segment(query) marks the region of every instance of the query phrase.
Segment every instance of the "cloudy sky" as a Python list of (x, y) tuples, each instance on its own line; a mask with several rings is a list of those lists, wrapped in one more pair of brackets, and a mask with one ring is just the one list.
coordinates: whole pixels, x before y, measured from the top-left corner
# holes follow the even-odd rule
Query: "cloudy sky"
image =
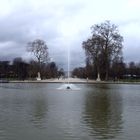
[(49, 50), (49, 54), (53, 61), (57, 62), (59, 66), (65, 67), (67, 58), (67, 48), (70, 47), (70, 51), (71, 67), (78, 66), (82, 66), (84, 63), (84, 52), (81, 46), (82, 42), (86, 40), (91, 34), (90, 27), (95, 24), (103, 22), (106, 20), (110, 20), (112, 23), (116, 24), (119, 28), (120, 33), (124, 38), (124, 47), (123, 49), (124, 59), (126, 62), (133, 61), (139, 62), (140, 60), (139, 52), (140, 52), (140, 0), (0, 0), (0, 60), (7, 60), (11, 59), (15, 57), (22, 57), (26, 59), (30, 58), (30, 54), (26, 53), (26, 46), (27, 42), (32, 41), (38, 38), (45, 40), (48, 46)]

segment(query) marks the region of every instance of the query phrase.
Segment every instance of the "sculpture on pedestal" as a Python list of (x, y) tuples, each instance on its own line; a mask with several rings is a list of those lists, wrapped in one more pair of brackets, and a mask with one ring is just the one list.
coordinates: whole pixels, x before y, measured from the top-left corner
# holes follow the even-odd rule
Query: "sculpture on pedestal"
[(96, 80), (97, 81), (99, 81), (97, 82), (101, 81), (99, 72)]
[(40, 73), (40, 72), (37, 73), (38, 77), (37, 75), (37, 80), (40, 81), (41, 80)]

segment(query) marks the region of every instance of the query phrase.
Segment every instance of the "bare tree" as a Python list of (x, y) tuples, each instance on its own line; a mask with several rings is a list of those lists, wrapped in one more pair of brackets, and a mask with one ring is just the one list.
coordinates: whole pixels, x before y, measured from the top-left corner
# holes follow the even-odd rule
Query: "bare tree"
[(40, 39), (37, 39), (33, 41), (28, 43), (27, 46), (27, 51), (31, 52), (36, 58), (39, 66), (38, 67), (38, 71), (41, 72), (41, 66), (45, 63), (47, 63), (49, 59), (48, 56), (48, 48), (45, 41)]
[(48, 61), (48, 48), (45, 41), (40, 39), (37, 39), (33, 41), (28, 43), (27, 47), (27, 51), (32, 52), (30, 53), (34, 53), (33, 54), (36, 58), (39, 64), (44, 63)]
[(86, 41), (82, 43), (84, 50), (85, 48), (86, 54), (91, 60), (92, 58), (93, 63), (96, 65), (98, 73), (100, 71), (104, 71), (105, 73), (105, 78), (107, 81), (108, 77), (109, 69), (110, 65), (114, 58), (118, 57), (122, 57), (122, 50), (123, 44), (122, 46), (123, 38), (119, 33), (118, 29), (116, 25), (110, 23), (110, 21), (105, 21), (104, 23), (98, 24), (95, 25), (91, 27), (92, 33), (92, 37)]

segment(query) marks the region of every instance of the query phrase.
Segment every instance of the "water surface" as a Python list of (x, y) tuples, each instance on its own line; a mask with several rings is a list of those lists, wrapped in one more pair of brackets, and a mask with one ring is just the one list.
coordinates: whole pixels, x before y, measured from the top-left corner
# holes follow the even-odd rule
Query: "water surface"
[(135, 140), (139, 139), (140, 135), (139, 131), (140, 129), (140, 85), (114, 85), (108, 84), (102, 85), (97, 84), (91, 85), (81, 84), (75, 85), (81, 90), (57, 90), (63, 85), (59, 84), (37, 84), (25, 83), (11, 84), (1, 84), (0, 87), (0, 140), (67, 140), (84, 140), (111, 139), (116, 140), (120, 139), (125, 140)]

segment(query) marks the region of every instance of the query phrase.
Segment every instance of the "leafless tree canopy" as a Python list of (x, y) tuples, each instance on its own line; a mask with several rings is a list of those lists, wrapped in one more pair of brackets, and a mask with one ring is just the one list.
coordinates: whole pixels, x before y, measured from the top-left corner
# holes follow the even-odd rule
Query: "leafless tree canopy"
[(44, 63), (48, 61), (48, 48), (45, 41), (43, 40), (37, 39), (32, 42), (29, 42), (27, 46), (27, 51), (32, 52), (30, 53), (34, 53), (33, 54), (36, 58), (39, 63), (40, 65), (40, 63)]
[[(98, 70), (96, 71), (101, 71), (101, 69), (105, 69), (104, 70), (106, 74), (106, 79), (108, 79), (108, 70), (110, 66), (110, 65), (113, 60), (114, 59), (118, 58), (122, 56), (122, 50), (123, 44), (122, 46), (123, 38), (119, 33), (118, 29), (116, 25), (110, 23), (110, 21), (106, 21), (103, 23), (94, 25), (91, 27), (92, 33), (92, 37), (88, 39), (89, 40), (83, 42), (82, 47), (85, 49), (86, 55), (96, 66)], [(101, 65), (102, 63), (102, 67)]]

